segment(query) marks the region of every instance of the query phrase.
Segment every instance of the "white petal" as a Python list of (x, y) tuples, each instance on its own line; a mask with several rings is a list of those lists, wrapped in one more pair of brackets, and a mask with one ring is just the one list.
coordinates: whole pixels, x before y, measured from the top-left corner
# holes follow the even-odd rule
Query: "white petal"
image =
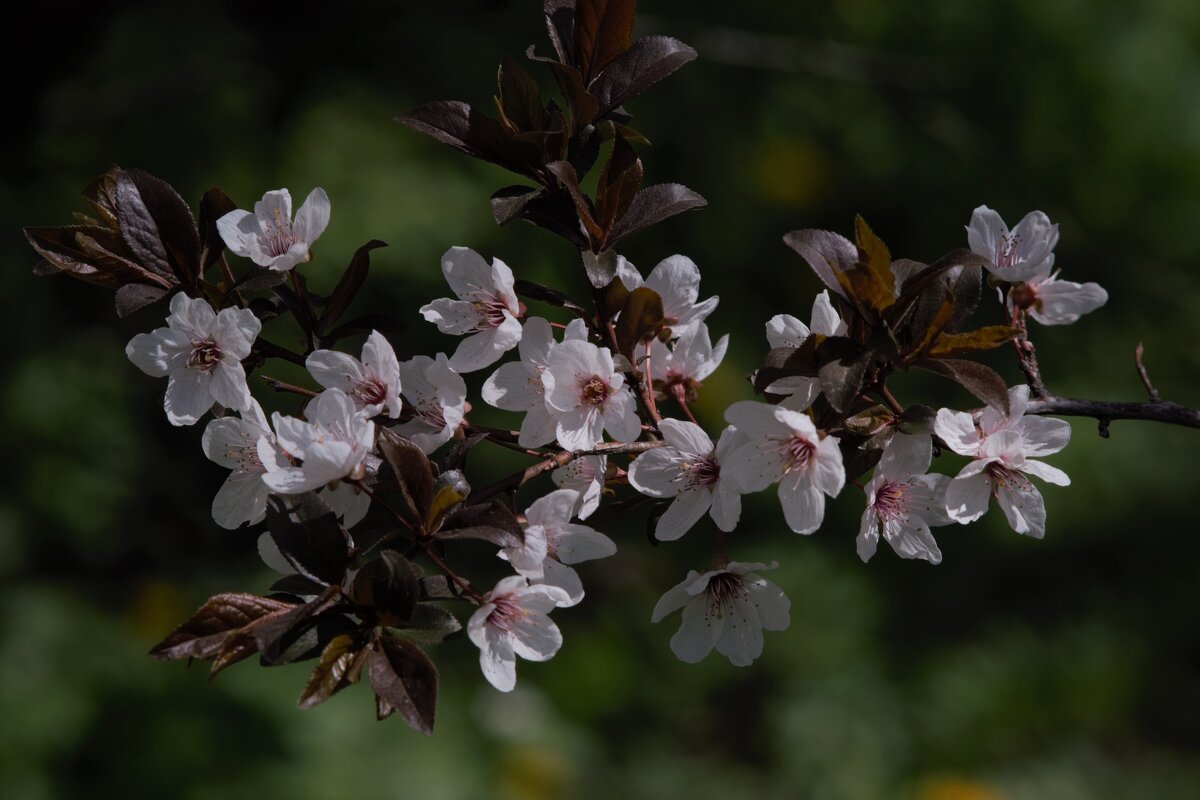
[(652, 613), (651, 623), (657, 623), (669, 614), (681, 608), (691, 601), (693, 596), (687, 590), (687, 586), (692, 582), (695, 571), (689, 573), (687, 578), (664, 593), (657, 603)]
[(561, 606), (568, 607), (578, 604), (584, 598), (584, 588), (577, 572), (572, 567), (567, 566), (552, 558), (547, 558), (544, 563), (544, 570), (542, 580), (546, 585), (561, 588), (566, 594), (569, 601)]
[(168, 419), (173, 425), (182, 426), (194, 424), (213, 407), (214, 401), (210, 390), (211, 376), (196, 370), (184, 368), (175, 370), (170, 375), (164, 401), (164, 406)]
[(816, 296), (812, 309), (812, 317), (811, 332), (827, 336), (833, 336), (843, 334), (845, 326), (832, 304), (827, 290), (824, 290)]
[(1003, 237), (1009, 234), (1008, 228), (998, 213), (986, 206), (980, 206), (974, 210), (970, 223), (967, 228), (969, 246), (973, 252), (994, 262), (997, 256), (998, 246)]
[(1068, 486), (1071, 482), (1069, 476), (1062, 470), (1040, 461), (1030, 460), (1026, 460), (1022, 466), (1021, 471), (1039, 478), (1051, 484), (1062, 486)]
[(586, 526), (575, 524), (567, 524), (559, 531), (555, 541), (555, 557), (563, 564), (571, 565), (612, 556), (617, 552), (616, 544), (607, 536)]
[(788, 347), (800, 347), (810, 334), (809, 328), (797, 318), (790, 315), (783, 314), (772, 317), (766, 324), (766, 337), (771, 348)]
[(919, 516), (911, 515), (905, 523), (894, 522), (884, 526), (884, 535), (894, 551), (901, 557), (908, 559), (916, 558), (923, 559), (935, 565), (941, 562), (942, 556), (927, 524)]
[(243, 224), (250, 231), (258, 232), (258, 224), (256, 219), (248, 210), (236, 209), (225, 214), (216, 221), (217, 229), (227, 248), (236, 255), (243, 257), (249, 257), (247, 230), (243, 230)]
[(786, 630), (790, 623), (790, 600), (776, 584), (751, 572), (744, 575), (744, 584), (747, 590), (749, 600), (754, 606), (759, 623), (764, 630), (779, 631)]
[(572, 489), (558, 489), (538, 499), (526, 509), (526, 517), (530, 525), (559, 527), (568, 523), (574, 512), (578, 499), (578, 492)]
[(667, 444), (681, 452), (702, 456), (707, 456), (713, 452), (714, 446), (712, 441), (702, 428), (694, 423), (667, 418), (663, 419), (659, 427)]
[(879, 470), (889, 481), (897, 481), (909, 476), (924, 474), (930, 467), (932, 456), (932, 441), (930, 435), (908, 435), (901, 433), (896, 433), (888, 445), (879, 463)]
[(261, 322), (249, 309), (233, 308), (221, 309), (213, 325), (212, 334), (224, 357), (242, 360), (250, 354), (254, 342), (261, 331)]
[(680, 627), (670, 640), (671, 649), (680, 660), (689, 663), (696, 663), (703, 659), (711, 650), (720, 636), (723, 621), (721, 617), (708, 614), (707, 598), (704, 594), (692, 599), (684, 608)]
[(1016, 481), (1011, 480), (1000, 483), (996, 488), (996, 495), (998, 503), (1015, 532), (1040, 539), (1044, 536), (1046, 515), (1043, 498), (1037, 488), (1027, 481)]
[(775, 413), (776, 407), (765, 403), (753, 401), (738, 401), (729, 406), (725, 413), (725, 419), (733, 425), (747, 437), (753, 439), (786, 433), (785, 425), (781, 425)]
[(556, 421), (544, 404), (540, 403), (530, 408), (522, 422), (518, 437), (518, 444), (523, 447), (530, 448), (541, 447), (554, 441), (556, 437)]
[(245, 420), (232, 417), (224, 417), (209, 421), (202, 436), (202, 449), (206, 456), (212, 461), (226, 468), (233, 469), (240, 467), (243, 462), (241, 454), (245, 451), (254, 452), (258, 439), (266, 432), (256, 425)]
[(154, 332), (138, 334), (127, 344), (125, 352), (130, 361), (145, 373), (154, 377), (164, 377), (174, 370), (184, 368), (192, 348), (190, 340), (186, 333), (168, 328), (158, 328)]
[(741, 494), (760, 491), (780, 479), (783, 469), (782, 459), (777, 449), (769, 443), (748, 442), (735, 449), (721, 466), (721, 480), (728, 480)]
[(678, 451), (671, 447), (661, 447), (643, 453), (633, 460), (628, 469), (628, 479), (631, 485), (640, 492), (649, 496), (659, 498), (675, 496), (679, 492), (683, 458)]
[(212, 372), (209, 388), (212, 399), (226, 407), (240, 411), (244, 411), (249, 408), (252, 401), (244, 369), (239, 361), (227, 358), (221, 361)]
[(868, 505), (864, 511), (860, 524), (860, 530), (856, 540), (856, 547), (857, 553), (863, 562), (867, 563), (876, 552), (879, 535), (879, 519), (873, 507)]
[(636, 405), (632, 393), (627, 389), (623, 389), (608, 397), (603, 417), (603, 426), (617, 442), (628, 443), (636, 441), (641, 434), (641, 423), (636, 411)]
[(727, 483), (719, 479), (713, 487), (710, 515), (719, 529), (725, 532), (733, 531), (736, 527), (740, 518), (741, 510), (741, 495), (736, 491), (730, 488)]
[(170, 305), (170, 313), (167, 319), (168, 325), (172, 329), (185, 332), (193, 338), (204, 338), (210, 335), (214, 327), (217, 316), (208, 302), (203, 299), (193, 299), (180, 292), (173, 296)]
[(545, 365), (555, 344), (552, 327), (546, 319), (538, 317), (530, 317), (524, 324), (519, 347), (519, 354), (522, 361), (534, 364)]
[(509, 349), (517, 343), (515, 341), (507, 347), (503, 346), (499, 340), (501, 328), (487, 328), (465, 338), (459, 344), (449, 363), (450, 368), (459, 373), (464, 374), (484, 368), (494, 363)]
[(1020, 418), (1014, 429), (1021, 434), (1024, 445), (1024, 454), (1029, 457), (1039, 457), (1053, 454), (1062, 450), (1069, 442), (1071, 435), (1071, 424), (1065, 420), (1034, 416)]
[(970, 415), (964, 412), (959, 412), (946, 408), (938, 409), (935, 419), (934, 431), (946, 444), (953, 451), (962, 455), (974, 455), (980, 451), (980, 440), (973, 421)]
[(795, 481), (786, 481), (779, 484), (778, 495), (783, 509), (786, 522), (795, 533), (810, 534), (819, 528), (823, 520), (825, 501), (822, 492), (805, 479), (801, 478)]
[(842, 455), (836, 438), (832, 436), (826, 436), (818, 444), (810, 465), (810, 475), (814, 486), (818, 489), (832, 497), (836, 497), (844, 487), (845, 479), (845, 474)]
[(665, 259), (655, 266), (646, 280), (645, 285), (659, 294), (662, 299), (664, 310), (668, 313), (685, 309), (696, 303), (699, 293), (700, 273), (698, 268), (692, 260), (683, 255), (674, 255)]
[(331, 350), (316, 350), (307, 357), (305, 364), (306, 368), (318, 384), (326, 388), (337, 388), (349, 394), (354, 392), (355, 387), (364, 377), (363, 365), (355, 358), (345, 353)]
[[(531, 661), (544, 661), (550, 659), (562, 646), (562, 635), (557, 625), (544, 614), (532, 613), (515, 620), (512, 624), (512, 642), (515, 653), (521, 657)], [(557, 589), (563, 596), (563, 603), (570, 603), (566, 592), (556, 587), (547, 587)]]
[(485, 291), (493, 287), (492, 267), (476, 251), (463, 247), (452, 247), (442, 255), (441, 266), (443, 274), (452, 290), (459, 298), (464, 298), (472, 292)]
[(712, 503), (712, 495), (709, 490), (702, 488), (694, 488), (680, 492), (664, 514), (659, 518), (655, 530), (655, 538), (661, 541), (673, 541), (683, 536), (709, 509)]
[(1061, 325), (1073, 323), (1083, 315), (1099, 308), (1107, 302), (1108, 294), (1099, 284), (1093, 283), (1080, 284), (1067, 281), (1049, 280), (1038, 285), (1036, 290), (1037, 300), (1029, 312), (1033, 318), (1043, 325)]
[(212, 515), (217, 524), (228, 530), (236, 529), (243, 523), (257, 524), (264, 518), (269, 491), (260, 474), (234, 471), (221, 486), (212, 503)]
[(562, 414), (556, 422), (556, 437), (559, 444), (564, 450), (589, 450), (602, 440), (604, 419), (595, 407), (581, 407)]
[(991, 482), (986, 474), (979, 472), (973, 475), (953, 479), (947, 487), (946, 494), (947, 512), (950, 518), (960, 523), (969, 523), (981, 517), (986, 512), (991, 492)]
[(296, 213), (293, 228), (293, 233), (297, 240), (308, 246), (317, 240), (325, 230), (329, 222), (331, 209), (331, 205), (327, 195), (323, 188), (317, 187), (312, 190)]
[(435, 324), (441, 332), (453, 335), (463, 335), (476, 330), (480, 323), (480, 316), (478, 311), (472, 303), (465, 301), (446, 298), (439, 298), (423, 306), (419, 310), (424, 319)]
[(365, 369), (373, 372), (387, 383), (395, 383), (398, 391), (399, 379), (399, 364), (394, 349), (388, 340), (376, 330), (372, 330), (363, 346), (362, 355), (362, 363)]
[(725, 612), (725, 618), (715, 646), (718, 651), (727, 657), (734, 666), (748, 666), (761, 655), (763, 647), (762, 627), (758, 620), (754, 607), (745, 599), (734, 596)]
[(483, 675), (496, 689), (505, 692), (512, 691), (516, 683), (515, 655), (511, 638), (487, 624), (483, 629), (483, 643), (480, 647), (480, 664)]

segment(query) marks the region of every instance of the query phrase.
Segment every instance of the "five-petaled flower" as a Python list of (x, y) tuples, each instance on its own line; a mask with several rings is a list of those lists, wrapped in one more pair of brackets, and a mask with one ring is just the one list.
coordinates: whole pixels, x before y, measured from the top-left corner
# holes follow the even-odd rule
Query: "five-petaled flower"
[(617, 550), (615, 543), (607, 536), (587, 526), (570, 523), (578, 505), (579, 495), (572, 489), (558, 489), (536, 500), (526, 511), (523, 546), (502, 549), (500, 556), (510, 563), (517, 572), (536, 584), (540, 583), (561, 588), (569, 595), (569, 605), (577, 604), (584, 597), (584, 590), (578, 574), (570, 565), (614, 555)]
[[(518, 350), (521, 359), (501, 365), (487, 380), (482, 387), (482, 397), (488, 404), (509, 411), (526, 412), (518, 436), (518, 443), (525, 448), (539, 447), (554, 441), (556, 436), (556, 421), (547, 407), (541, 375), (548, 366), (550, 354), (556, 345), (550, 323), (543, 318), (535, 317), (525, 323)], [(567, 325), (563, 340), (585, 340), (587, 335), (583, 320), (577, 319)]]
[(1021, 386), (1010, 390), (1010, 413), (1007, 417), (997, 410), (989, 407), (980, 414), (978, 422), (969, 414), (944, 408), (939, 410), (935, 422), (935, 432), (953, 452), (974, 457), (950, 483), (946, 491), (947, 511), (951, 518), (962, 523), (974, 521), (986, 512), (990, 495), (994, 495), (1014, 531), (1037, 538), (1044, 536), (1046, 516), (1043, 497), (1026, 475), (1031, 475), (1060, 486), (1070, 485), (1070, 479), (1062, 470), (1032, 459), (1060, 452), (1070, 440), (1070, 425), (1064, 421), (1024, 415), (1028, 399), (1028, 387)]
[(164, 405), (169, 421), (176, 426), (193, 425), (217, 403), (238, 411), (248, 410), (252, 401), (241, 360), (248, 356), (261, 328), (260, 320), (248, 309), (226, 308), (216, 313), (204, 299), (193, 299), (180, 292), (172, 298), (166, 327), (135, 336), (126, 347), (126, 356), (144, 372), (155, 377), (169, 376)]
[(651, 622), (656, 623), (675, 610), (683, 608), (682, 624), (670, 641), (671, 649), (680, 660), (689, 663), (701, 661), (714, 647), (736, 666), (749, 666), (763, 651), (763, 630), (785, 630), (789, 623), (790, 601), (778, 586), (756, 574), (757, 571), (777, 568), (777, 564), (728, 562), (724, 567), (701, 574), (691, 570), (686, 579), (665, 593), (654, 607)]
[(817, 530), (823, 520), (825, 495), (836, 496), (842, 489), (845, 479), (842, 456), (837, 439), (819, 432), (810, 417), (801, 411), (752, 401), (739, 401), (726, 410), (726, 419), (747, 439), (728, 456), (723, 466), (723, 473), (743, 493), (759, 491), (778, 481), (778, 494), (788, 526), (797, 533), (807, 534)]
[(450, 367), (445, 355), (439, 352), (435, 360), (425, 356), (417, 356), (400, 364), (402, 393), (413, 413), (413, 417), (395, 428), (396, 432), (408, 438), (428, 455), (450, 440), (464, 419), (467, 390), (463, 378)]
[(519, 321), (520, 305), (514, 290), (514, 279), (511, 269), (502, 261), (496, 258), (490, 266), (476, 251), (463, 247), (452, 247), (443, 255), (441, 264), (444, 277), (458, 299), (441, 298), (421, 307), (420, 312), (427, 321), (435, 323), (441, 332), (456, 335), (471, 334), (459, 344), (449, 363), (456, 372), (463, 373), (474, 371), (490, 365), (518, 344), (522, 335), (522, 327)]
[(1053, 264), (1053, 251), (1058, 239), (1058, 227), (1041, 211), (1031, 211), (1011, 231), (997, 212), (984, 205), (974, 209), (971, 221), (967, 228), (969, 246), (973, 252), (989, 260), (988, 269), (997, 279), (1010, 283), (1029, 281), (1039, 274), (1048, 274)]
[(872, 478), (866, 487), (867, 505), (863, 514), (857, 544), (858, 554), (866, 563), (874, 554), (881, 534), (901, 558), (920, 558), (937, 565), (942, 560), (941, 553), (930, 531), (930, 526), (948, 525), (952, 522), (945, 509), (945, 494), (950, 478), (939, 474), (927, 474), (932, 458), (932, 438), (928, 435), (910, 435), (896, 433), (884, 452)]
[(326, 388), (338, 388), (352, 398), (358, 407), (369, 416), (375, 416), (384, 412), (393, 419), (399, 417), (401, 410), (400, 387), (400, 368), (393, 347), (379, 331), (372, 331), (363, 347), (361, 361), (348, 354), (331, 350), (316, 350), (306, 358), (306, 367), (317, 383)]
[(467, 622), (468, 637), (480, 650), (480, 666), (485, 677), (498, 691), (509, 692), (516, 686), (516, 656), (531, 661), (547, 661), (561, 648), (562, 636), (556, 624), (547, 615), (554, 608), (571, 604), (568, 594), (562, 588), (542, 584), (529, 585), (525, 577), (518, 575), (501, 579), (492, 590), (482, 597), (483, 602)]
[(643, 280), (641, 274), (623, 257), (618, 257), (617, 273), (623, 285), (631, 291), (643, 286), (656, 292), (662, 300), (664, 317), (663, 326), (669, 330), (671, 338), (685, 336), (704, 320), (718, 305), (719, 299), (716, 295), (698, 303), (700, 276), (699, 269), (691, 259), (681, 255), (674, 255), (665, 259), (655, 266), (647, 278)]
[(618, 442), (633, 442), (640, 434), (640, 422), (636, 412), (634, 398), (622, 374), (616, 371), (610, 351), (585, 341), (571, 340), (556, 345), (550, 354), (547, 368), (541, 373), (547, 405), (556, 421), (556, 437), (560, 446), (568, 450), (588, 450), (601, 441), (605, 429)]
[(607, 457), (603, 455), (589, 455), (575, 458), (566, 465), (553, 471), (551, 477), (556, 486), (575, 490), (579, 495), (578, 507), (576, 513), (579, 519), (586, 519), (598, 508), (603, 497), (606, 479)]
[[(801, 347), (810, 335), (817, 334), (827, 337), (844, 335), (848, 328), (832, 304), (827, 290), (823, 290), (815, 298), (811, 313), (811, 326), (807, 326), (794, 316), (783, 314), (772, 317), (766, 324), (766, 337), (771, 348)], [(801, 410), (807, 409), (820, 393), (820, 378), (803, 376), (790, 376), (776, 380), (766, 387), (766, 391), (773, 394), (790, 396), (789, 406)]]
[(255, 205), (253, 213), (240, 209), (229, 212), (217, 220), (217, 228), (227, 247), (237, 255), (250, 258), (255, 264), (277, 271), (288, 271), (298, 264), (309, 260), (312, 244), (321, 236), (328, 224), (330, 216), (330, 202), (324, 190), (318, 187), (312, 190), (292, 219), (292, 199), (287, 189), (269, 191)]
[[(265, 438), (271, 446), (276, 441), (259, 403), (253, 399), (249, 408), (241, 413), (241, 418), (227, 416), (209, 421), (202, 437), (203, 451), (210, 460), (232, 471), (219, 490), (212, 503), (212, 517), (221, 527), (232, 530), (245, 523), (256, 524), (264, 519), (270, 489), (261, 477), (267, 471), (259, 454), (259, 440)], [(276, 458), (271, 463), (279, 463)]]
[(299, 465), (278, 462), (274, 456), (276, 444), (265, 436), (259, 440), (260, 459), (267, 469), (262, 479), (272, 491), (282, 494), (295, 494), (327, 487), (325, 499), (336, 512), (343, 516), (348, 526), (355, 524), (365, 515), (370, 503), (369, 495), (358, 491), (352, 482), (365, 478), (373, 464), (371, 454), (374, 445), (375, 425), (341, 389), (331, 387), (309, 402), (305, 409), (306, 421), (274, 413), (273, 422), (278, 446), (292, 459), (301, 461)]
[(681, 538), (707, 511), (722, 531), (732, 531), (736, 527), (741, 511), (741, 495), (730, 479), (722, 476), (722, 464), (742, 440), (733, 427), (726, 428), (715, 447), (709, 437), (697, 424), (664, 418), (659, 426), (667, 445), (643, 453), (632, 462), (628, 471), (629, 482), (640, 492), (654, 498), (675, 498), (656, 524), (655, 537), (663, 542)]
[(681, 337), (669, 348), (657, 338), (651, 341), (650, 372), (656, 393), (659, 399), (669, 397), (682, 405), (696, 400), (701, 383), (714, 372), (723, 359), (729, 342), (728, 334), (722, 336), (714, 347), (707, 326), (700, 322)]

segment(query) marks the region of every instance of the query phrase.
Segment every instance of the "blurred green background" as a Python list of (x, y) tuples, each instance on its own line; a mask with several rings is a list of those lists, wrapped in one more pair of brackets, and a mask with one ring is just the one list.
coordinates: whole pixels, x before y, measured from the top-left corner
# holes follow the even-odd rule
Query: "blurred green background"
[[(1200, 792), (1200, 543), (1196, 533), (1196, 431), (1122, 422), (1102, 441), (1090, 420), (1075, 420), (1072, 446), (1051, 460), (1074, 478), (1071, 489), (1045, 487), (1050, 529), (1041, 543), (1012, 534), (996, 511), (974, 526), (938, 529), (944, 564), (900, 561), (885, 546), (868, 566), (854, 552), (862, 495), (849, 486), (814, 537), (789, 534), (769, 493), (751, 501), (729, 549), (738, 560), (779, 559), (773, 578), (792, 598), (792, 624), (751, 668), (737, 669), (715, 655), (696, 667), (676, 662), (667, 645), (678, 619), (648, 623), (656, 596), (708, 559), (712, 529), (706, 522), (678, 543), (651, 548), (636, 514), (608, 526), (622, 553), (581, 569), (590, 595), (581, 607), (556, 613), (567, 644), (550, 664), (520, 663), (518, 692), (504, 697), (482, 681), (470, 643), (452, 641), (432, 653), (444, 676), (436, 737), (420, 738), (397, 720), (375, 723), (369, 691), (355, 686), (312, 712), (294, 708), (308, 668), (240, 665), (209, 685), (205, 668), (154, 662), (145, 651), (214, 591), (265, 591), (271, 579), (254, 554), (254, 531), (222, 532), (207, 514), (224, 472), (201, 456), (198, 428), (172, 429), (161, 412), (162, 383), (143, 376), (122, 355), (127, 339), (162, 323), (159, 307), (116, 322), (110, 293), (65, 278), (35, 279), (21, 224), (68, 224), (82, 186), (113, 163), (144, 168), (175, 184), (191, 202), (218, 184), (245, 208), (269, 188), (327, 188), (333, 220), (306, 272), (315, 288), (329, 288), (357, 245), (381, 237), (363, 310), (401, 313), (411, 332), (394, 340), (401, 358), (454, 346), (416, 316), (417, 306), (445, 293), (437, 258), (452, 243), (505, 259), (518, 275), (584, 294), (566, 245), (532, 226), (495, 227), (486, 197), (512, 178), (394, 125), (394, 114), (433, 99), (463, 99), (487, 107), (498, 58), (545, 40), (536, 2), (437, 2), (326, 4), (43, 3), (5, 31), (9, 142), (3, 168), (0, 294), (6, 329), (0, 446), (7, 457), (0, 509), (0, 796), (7, 798), (148, 797), (213, 798), (753, 798), (1195, 798)], [(1144, 340), (1150, 373), (1166, 398), (1199, 405), (1196, 307), (1200, 299), (1200, 3), (1069, 0), (987, 3), (770, 0), (751, 4), (643, 2), (640, 32), (674, 34), (698, 48), (700, 60), (628, 107), (654, 147), (643, 148), (648, 182), (684, 181), (711, 204), (628, 241), (624, 253), (644, 271), (675, 251), (692, 256), (722, 303), (709, 324), (733, 337), (726, 364), (707, 384), (699, 413), (715, 427), (726, 404), (751, 395), (743, 377), (767, 350), (761, 323), (781, 311), (807, 319), (817, 281), (779, 238), (794, 227), (849, 228), (860, 211), (898, 255), (927, 261), (966, 242), (963, 227), (981, 202), (1011, 221), (1038, 207), (1062, 225), (1058, 261), (1067, 279), (1101, 281), (1110, 305), (1069, 328), (1035, 330), (1049, 386), (1060, 394), (1137, 400), (1132, 348)], [(970, 405), (951, 385), (901, 381), (901, 400)], [(486, 482), (517, 462), (480, 453), (473, 473)]]

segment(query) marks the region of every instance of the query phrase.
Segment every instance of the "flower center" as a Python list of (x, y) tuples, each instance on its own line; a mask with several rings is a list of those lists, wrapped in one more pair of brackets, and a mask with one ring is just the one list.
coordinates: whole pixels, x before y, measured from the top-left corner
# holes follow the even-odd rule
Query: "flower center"
[(204, 373), (211, 373), (222, 360), (222, 354), (218, 344), (213, 338), (208, 338), (192, 341), (192, 350), (187, 362), (188, 367)]
[(1019, 262), (1018, 246), (1020, 242), (1020, 237), (1013, 234), (1008, 234), (1001, 236), (997, 244), (996, 265), (1002, 268), (1012, 266)]
[(599, 407), (603, 406), (610, 392), (610, 386), (599, 376), (581, 377), (579, 381), (581, 403), (588, 406)]
[(724, 613), (731, 610), (733, 601), (738, 598), (746, 598), (748, 594), (741, 576), (726, 572), (716, 574), (710, 579), (706, 588), (708, 604), (708, 614), (723, 617)]
[(260, 245), (267, 255), (274, 258), (285, 254), (296, 241), (292, 228), (291, 221), (283, 216), (282, 211), (277, 208), (274, 212), (274, 220), (264, 226), (264, 234), (260, 241)]
[(904, 516), (907, 511), (907, 505), (903, 498), (909, 485), (902, 482), (885, 483), (876, 490), (873, 504), (876, 512), (879, 516), (888, 519), (893, 519)]
[(416, 412), (417, 417), (436, 430), (441, 431), (446, 428), (446, 424), (443, 407), (440, 403), (432, 402), (425, 402), (418, 405)]
[(508, 594), (497, 598), (493, 598), (489, 601), (495, 606), (487, 618), (487, 623), (503, 631), (509, 631), (517, 620), (528, 614), (525, 609)]
[(377, 376), (371, 375), (356, 383), (354, 387), (354, 395), (366, 405), (375, 405), (385, 403), (387, 398), (387, 387)]
[(782, 443), (779, 448), (784, 460), (784, 475), (796, 471), (802, 471), (806, 469), (816, 449), (816, 445), (812, 442), (798, 434), (793, 434), (790, 438)]
[(499, 298), (488, 293), (476, 292), (471, 302), (479, 318), (475, 330), (482, 330), (498, 327), (506, 321), (509, 310), (507, 304)]
[(1028, 478), (1021, 472), (1006, 466), (999, 462), (993, 462), (988, 464), (985, 470), (992, 482), (993, 492), (1010, 483), (1017, 491), (1026, 491), (1033, 486)]
[(694, 462), (683, 464), (681, 477), (686, 483), (686, 488), (711, 486), (716, 483), (720, 476), (720, 466), (713, 458), (703, 457)]

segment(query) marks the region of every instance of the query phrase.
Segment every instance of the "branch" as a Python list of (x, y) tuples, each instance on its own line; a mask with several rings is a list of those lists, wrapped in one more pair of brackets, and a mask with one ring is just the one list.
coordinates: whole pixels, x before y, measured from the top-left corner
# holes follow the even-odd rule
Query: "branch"
[(1200, 411), (1170, 401), (1124, 402), (1085, 400), (1059, 397), (1047, 394), (1039, 398), (1031, 398), (1026, 410), (1027, 414), (1091, 417), (1099, 421), (1099, 432), (1102, 437), (1107, 438), (1109, 423), (1114, 420), (1125, 419), (1158, 422), (1200, 429)]
[(656, 440), (630, 443), (603, 443), (590, 450), (570, 451), (557, 454), (478, 490), (472, 493), (469, 499), (472, 503), (477, 503), (505, 491), (518, 488), (539, 475), (567, 465), (575, 459), (586, 456), (597, 455), (637, 454), (666, 445), (665, 441)]

